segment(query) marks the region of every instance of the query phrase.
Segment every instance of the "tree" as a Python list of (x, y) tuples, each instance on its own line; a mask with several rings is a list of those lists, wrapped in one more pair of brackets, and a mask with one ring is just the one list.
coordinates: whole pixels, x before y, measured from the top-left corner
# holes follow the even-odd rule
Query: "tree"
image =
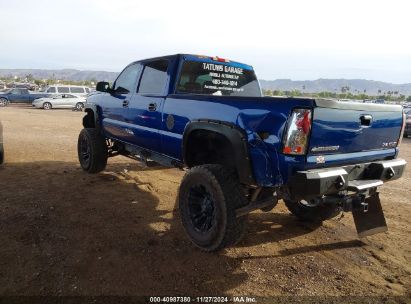
[(33, 82), (34, 80), (34, 78), (32, 74), (29, 74), (25, 76), (26, 81), (29, 82)]
[(301, 92), (299, 90), (295, 89), (293, 90), (290, 92), (289, 91), (289, 96), (302, 96)]
[(406, 100), (407, 102), (411, 102), (411, 95), (409, 96), (408, 96)]
[(268, 96), (272, 96), (273, 94), (272, 90), (267, 89), (269, 90), (267, 90), (263, 89), (262, 92), (263, 90), (263, 95)]

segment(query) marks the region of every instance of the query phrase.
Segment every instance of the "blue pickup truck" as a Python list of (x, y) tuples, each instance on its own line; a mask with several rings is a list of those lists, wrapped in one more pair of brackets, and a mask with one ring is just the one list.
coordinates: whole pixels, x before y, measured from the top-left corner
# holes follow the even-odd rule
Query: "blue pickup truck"
[(337, 215), (342, 211), (352, 211), (359, 236), (364, 236), (387, 230), (378, 194), (377, 187), (384, 183), (401, 177), (407, 162), (397, 157), (405, 120), (402, 108), (398, 106), (371, 104), (345, 103), (324, 99), (263, 97), (253, 68), (248, 65), (216, 57), (179, 54), (133, 62), (122, 71), (111, 87), (106, 81), (97, 83), (97, 93), (88, 97), (83, 120), (84, 129), (80, 132), (78, 140), (78, 155), (81, 166), (86, 172), (96, 173), (105, 169), (108, 157), (122, 155), (143, 161), (150, 160), (166, 166), (173, 166), (187, 171), (180, 185), (178, 199), (182, 223), (190, 240), (204, 251), (214, 251), (236, 243), (244, 236), (248, 214), (255, 210), (269, 211), (282, 199), (293, 214), (302, 220), (320, 223)]
[(44, 97), (50, 96), (50, 94), (44, 93), (40, 93), (30, 92), (28, 89), (24, 88), (14, 88), (7, 90), (4, 92), (0, 92), (0, 106), (6, 106), (11, 103), (26, 103), (31, 105), (32, 102), (36, 99)]

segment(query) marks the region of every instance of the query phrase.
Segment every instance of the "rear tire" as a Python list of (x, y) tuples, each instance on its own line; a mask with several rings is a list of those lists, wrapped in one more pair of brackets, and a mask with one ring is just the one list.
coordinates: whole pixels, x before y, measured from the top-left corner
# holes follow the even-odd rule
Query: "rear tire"
[(8, 100), (4, 98), (0, 98), (0, 107), (4, 107), (8, 105)]
[(52, 104), (48, 102), (45, 102), (43, 105), (43, 109), (45, 110), (49, 110), (52, 109)]
[(289, 211), (298, 218), (303, 221), (317, 223), (321, 223), (321, 222), (332, 218), (338, 215), (341, 211), (340, 207), (335, 204), (326, 204), (312, 205), (308, 202), (304, 201), (293, 201), (284, 199), (285, 204)]
[(107, 147), (105, 138), (94, 128), (85, 128), (80, 132), (78, 140), (78, 156), (80, 164), (83, 170), (89, 173), (97, 173), (103, 171), (106, 167), (108, 155)]
[(235, 214), (236, 209), (244, 206), (248, 203), (242, 190), (236, 173), (221, 165), (213, 164), (208, 165), (203, 165), (192, 168), (183, 178), (179, 191), (179, 206), (183, 226), (188, 236), (192, 243), (204, 251), (211, 252), (236, 244), (245, 235), (247, 220), (247, 216), (237, 218)]

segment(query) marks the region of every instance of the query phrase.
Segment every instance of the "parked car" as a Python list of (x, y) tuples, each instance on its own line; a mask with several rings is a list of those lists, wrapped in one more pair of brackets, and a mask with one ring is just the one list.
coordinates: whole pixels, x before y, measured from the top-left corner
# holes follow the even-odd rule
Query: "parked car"
[(406, 137), (411, 136), (411, 108), (406, 108), (404, 112), (405, 112), (406, 118), (406, 124), (404, 132), (404, 137)]
[(53, 94), (58, 93), (65, 93), (63, 94), (69, 93), (82, 96), (85, 96), (90, 93), (90, 89), (89, 88), (84, 86), (64, 85), (50, 85), (44, 89), (44, 92)]
[(42, 93), (37, 93), (31, 92), (27, 89), (23, 88), (13, 88), (0, 93), (0, 106), (5, 106), (9, 104), (10, 103), (32, 103), (35, 99), (43, 97), (48, 96), (48, 94)]
[(364, 236), (387, 230), (378, 194), (377, 187), (402, 176), (406, 162), (397, 158), (403, 123), (403, 114), (401, 106), (368, 104), (320, 99), (262, 97), (259, 83), (251, 66), (221, 58), (179, 54), (133, 62), (122, 71), (112, 86), (105, 82), (99, 82), (96, 89), (101, 93), (88, 96), (83, 126), (78, 139), (78, 156), (81, 167), (88, 173), (96, 173), (105, 169), (108, 157), (122, 155), (143, 160), (150, 159), (164, 165), (188, 169), (179, 188), (178, 201), (183, 226), (190, 240), (202, 250), (213, 251), (237, 243), (244, 234), (247, 222), (247, 214), (255, 210), (270, 211), (282, 198), (292, 214), (303, 220), (320, 222), (338, 215), (341, 210), (352, 211), (359, 236)]
[(2, 124), (0, 121), (0, 163), (1, 165), (4, 161), (4, 154), (3, 137), (3, 131)]
[(78, 96), (71, 94), (54, 94), (53, 96), (40, 98), (33, 101), (32, 106), (36, 108), (42, 108), (46, 110), (61, 108), (74, 108), (77, 110), (82, 110), (86, 101), (85, 97)]

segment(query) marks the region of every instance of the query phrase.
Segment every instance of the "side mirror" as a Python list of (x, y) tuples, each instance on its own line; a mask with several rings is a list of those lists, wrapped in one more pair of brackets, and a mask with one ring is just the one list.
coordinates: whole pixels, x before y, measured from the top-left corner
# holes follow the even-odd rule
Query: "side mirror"
[(104, 82), (98, 82), (96, 86), (96, 91), (103, 92), (107, 92), (109, 87), (109, 84), (110, 83), (102, 81)]

